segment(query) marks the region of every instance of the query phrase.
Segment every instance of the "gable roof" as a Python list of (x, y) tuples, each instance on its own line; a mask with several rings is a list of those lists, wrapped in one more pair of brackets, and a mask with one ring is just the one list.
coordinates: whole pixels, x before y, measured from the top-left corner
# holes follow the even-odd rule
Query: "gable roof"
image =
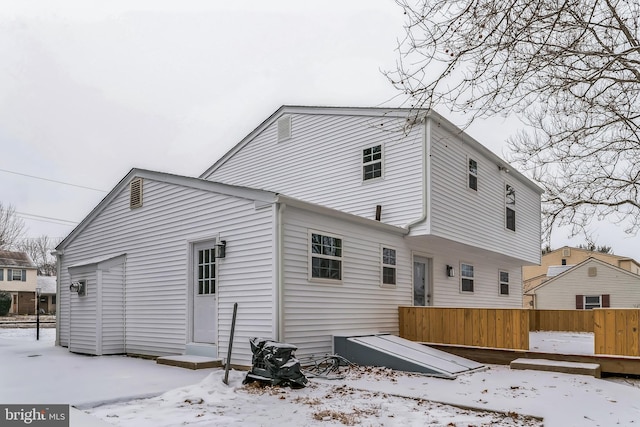
[[(415, 123), (419, 123), (429, 118), (437, 121), (443, 127), (457, 134), (463, 141), (499, 165), (507, 165), (507, 162), (445, 118), (433, 110), (422, 110), (410, 108), (351, 107), (294, 106), (290, 105), (283, 105), (258, 126), (200, 175), (200, 179), (208, 176), (223, 165), (257, 136), (281, 117), (287, 114), (331, 115), (375, 117), (385, 118), (392, 117), (410, 120)], [(513, 168), (509, 168), (509, 173), (539, 194), (545, 192), (542, 188)]]
[(63, 250), (82, 230), (86, 228), (101, 211), (113, 201), (122, 190), (128, 186), (131, 180), (135, 177), (145, 178), (171, 184), (213, 192), (261, 202), (275, 202), (277, 193), (245, 187), (219, 183), (198, 178), (190, 177), (155, 171), (133, 168), (98, 204), (60, 243), (55, 249), (58, 251)]
[(535, 294), (535, 292), (541, 288), (553, 283), (559, 279), (566, 276), (571, 274), (575, 271), (584, 266), (588, 264), (596, 263), (605, 268), (613, 269), (620, 274), (624, 274), (636, 280), (640, 280), (640, 275), (638, 275), (606, 262), (594, 257), (591, 257), (575, 265), (561, 273), (550, 279), (542, 283), (526, 292), (524, 293), (528, 295)]
[(37, 268), (29, 256), (26, 252), (11, 251), (5, 250), (0, 250), (0, 267), (6, 267), (10, 268), (14, 267), (27, 268), (34, 269), (32, 268)]

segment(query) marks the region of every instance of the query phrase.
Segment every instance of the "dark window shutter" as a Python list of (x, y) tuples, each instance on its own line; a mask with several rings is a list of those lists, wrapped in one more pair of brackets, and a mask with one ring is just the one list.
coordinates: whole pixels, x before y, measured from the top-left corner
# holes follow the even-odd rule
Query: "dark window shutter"
[(583, 295), (576, 295), (576, 309), (583, 309), (583, 302), (584, 300)]
[(12, 273), (12, 269), (8, 269), (7, 272), (8, 276), (7, 279), (8, 281), (12, 281), (13, 280)]
[(601, 295), (601, 304), (603, 308), (607, 308), (610, 307), (610, 295), (608, 294), (604, 295)]
[(28, 270), (24, 269), (22, 271), (21, 281), (25, 282), (27, 279), (26, 275), (27, 271)]

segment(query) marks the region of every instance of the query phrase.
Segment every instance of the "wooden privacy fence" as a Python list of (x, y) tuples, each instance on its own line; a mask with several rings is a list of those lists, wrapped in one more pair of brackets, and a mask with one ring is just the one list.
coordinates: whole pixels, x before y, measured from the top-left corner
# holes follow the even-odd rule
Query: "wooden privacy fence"
[(415, 341), (485, 347), (527, 350), (529, 346), (529, 314), (527, 309), (469, 308), (416, 307), (399, 307), (399, 321), (400, 337)]
[(547, 310), (533, 309), (529, 311), (529, 319), (530, 331), (557, 331), (580, 332), (594, 332), (594, 310)]
[(593, 311), (594, 319), (594, 338), (595, 354), (621, 355), (624, 356), (640, 356), (640, 342), (639, 338), (640, 324), (640, 309), (595, 309), (588, 311)]

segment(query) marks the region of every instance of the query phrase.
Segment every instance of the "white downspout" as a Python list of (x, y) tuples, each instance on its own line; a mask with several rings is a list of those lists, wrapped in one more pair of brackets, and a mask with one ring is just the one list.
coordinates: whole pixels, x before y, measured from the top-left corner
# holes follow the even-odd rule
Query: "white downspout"
[(411, 227), (425, 220), (429, 217), (430, 208), (427, 204), (428, 200), (430, 179), (431, 167), (430, 157), (431, 147), (431, 119), (427, 114), (424, 118), (422, 149), (422, 163), (423, 167), (422, 182), (422, 215), (418, 218), (410, 222), (404, 227), (409, 231)]
[(282, 341), (284, 338), (284, 326), (283, 299), (284, 281), (283, 277), (284, 263), (282, 256), (284, 252), (284, 240), (283, 219), (283, 215), (286, 209), (286, 204), (277, 201), (276, 216), (277, 216), (275, 233), (276, 239), (276, 254), (276, 270), (275, 274), (276, 280), (276, 338), (275, 336), (276, 341)]
[(61, 295), (61, 271), (63, 251), (54, 251), (50, 252), (56, 257), (56, 332), (55, 345), (60, 347), (60, 312), (59, 308), (62, 302)]

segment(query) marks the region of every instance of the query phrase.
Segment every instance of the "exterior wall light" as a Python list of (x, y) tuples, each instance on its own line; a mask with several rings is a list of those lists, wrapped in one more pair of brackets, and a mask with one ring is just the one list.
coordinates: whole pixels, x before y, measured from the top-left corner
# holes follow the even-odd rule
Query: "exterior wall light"
[(220, 259), (225, 258), (226, 254), (226, 240), (221, 240), (220, 242), (215, 245), (215, 257), (216, 259)]
[(455, 277), (455, 270), (453, 266), (449, 265), (447, 265), (446, 268), (447, 276), (450, 277)]
[(73, 281), (70, 286), (69, 288), (71, 293), (72, 292), (76, 292), (79, 296), (83, 296), (86, 295), (86, 280), (82, 280), (78, 281)]

